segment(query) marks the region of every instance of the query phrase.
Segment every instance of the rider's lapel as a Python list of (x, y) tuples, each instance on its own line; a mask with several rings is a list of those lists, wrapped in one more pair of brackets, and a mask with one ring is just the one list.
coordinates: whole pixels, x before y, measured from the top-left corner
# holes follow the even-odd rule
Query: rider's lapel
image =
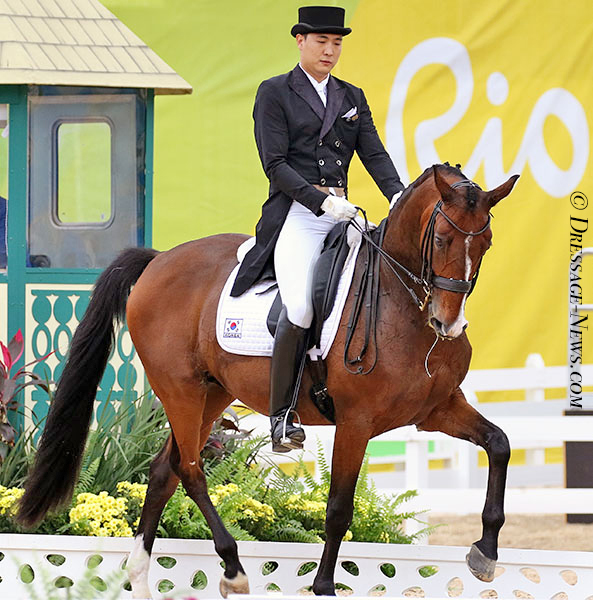
[(337, 81), (331, 76), (330, 76), (327, 87), (327, 104), (320, 134), (320, 139), (323, 139), (332, 127), (337, 117), (343, 102), (345, 93), (345, 88), (337, 83)]
[(300, 66), (298, 65), (292, 72), (292, 77), (289, 81), (289, 85), (314, 111), (321, 121), (324, 121), (324, 116), (327, 112), (319, 95), (310, 82)]

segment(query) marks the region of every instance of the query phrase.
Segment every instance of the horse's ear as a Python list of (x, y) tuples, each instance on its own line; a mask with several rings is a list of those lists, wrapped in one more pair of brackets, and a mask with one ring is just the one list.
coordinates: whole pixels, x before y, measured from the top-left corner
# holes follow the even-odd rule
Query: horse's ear
[(456, 197), (456, 193), (455, 191), (440, 174), (439, 170), (437, 165), (433, 165), (433, 171), (435, 183), (438, 190), (442, 198), (445, 203), (452, 201)]
[(492, 190), (487, 192), (487, 199), (491, 208), (495, 205), (501, 200), (505, 197), (510, 194), (516, 182), (520, 175), (512, 175), (507, 181), (496, 188)]

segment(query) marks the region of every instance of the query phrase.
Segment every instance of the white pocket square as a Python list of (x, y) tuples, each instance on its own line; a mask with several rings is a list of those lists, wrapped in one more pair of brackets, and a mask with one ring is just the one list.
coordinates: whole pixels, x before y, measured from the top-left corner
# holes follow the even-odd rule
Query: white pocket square
[(354, 106), (343, 115), (340, 117), (346, 119), (351, 119), (355, 116), (357, 115), (357, 108), (358, 107)]

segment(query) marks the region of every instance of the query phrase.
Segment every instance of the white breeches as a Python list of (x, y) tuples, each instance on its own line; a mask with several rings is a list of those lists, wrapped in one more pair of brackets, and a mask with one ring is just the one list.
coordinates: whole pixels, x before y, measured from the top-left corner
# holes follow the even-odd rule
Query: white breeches
[(311, 296), (314, 267), (319, 256), (326, 236), (338, 221), (324, 214), (318, 217), (300, 203), (293, 201), (276, 244), (274, 254), (274, 262), (276, 277), (283, 303), (287, 309), (287, 315), (290, 322), (304, 328), (310, 327), (313, 317), (313, 309)]

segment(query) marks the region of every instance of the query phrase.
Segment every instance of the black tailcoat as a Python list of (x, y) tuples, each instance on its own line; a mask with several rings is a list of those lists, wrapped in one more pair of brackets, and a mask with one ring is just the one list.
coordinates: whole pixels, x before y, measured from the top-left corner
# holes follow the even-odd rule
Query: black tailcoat
[[(239, 296), (258, 280), (273, 276), (273, 250), (293, 199), (301, 203), (318, 216), (324, 213), (320, 207), (327, 195), (315, 188), (312, 184), (347, 188), (347, 173), (350, 162), (355, 151), (383, 194), (390, 200), (394, 194), (404, 188), (397, 172), (377, 133), (363, 90), (330, 75), (327, 87), (327, 107), (323, 106), (322, 100), (301, 68), (298, 64), (291, 72), (263, 81), (257, 92), (253, 114), (256, 143), (265, 173), (270, 181), (269, 196), (262, 208), (262, 215), (256, 227), (256, 244), (245, 256), (231, 292), (231, 296)], [(342, 117), (354, 108), (357, 113), (352, 117)]]

